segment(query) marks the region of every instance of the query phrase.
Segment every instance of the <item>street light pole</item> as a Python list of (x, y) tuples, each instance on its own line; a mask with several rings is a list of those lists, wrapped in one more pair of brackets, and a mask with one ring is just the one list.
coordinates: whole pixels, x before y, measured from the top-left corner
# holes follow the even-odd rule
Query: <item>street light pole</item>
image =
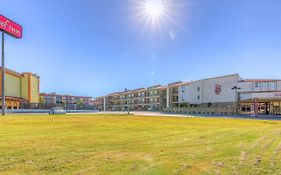
[(237, 86), (235, 86), (231, 89), (234, 90), (235, 90), (235, 99), (237, 104), (236, 105), (236, 115), (238, 115), (238, 109), (239, 99), (238, 94), (238, 90), (242, 89), (241, 88)]
[(2, 89), (1, 87), (2, 91), (2, 115), (5, 115), (6, 111), (5, 110), (6, 106), (5, 101), (5, 71), (4, 56), (4, 46), (5, 34), (3, 30), (2, 32), (2, 64), (1, 73), (1, 77), (2, 85), (1, 83)]
[(128, 97), (128, 92), (127, 94), (128, 91), (126, 87), (125, 89), (125, 100), (127, 104), (127, 113), (129, 116), (130, 112), (128, 99), (127, 95)]

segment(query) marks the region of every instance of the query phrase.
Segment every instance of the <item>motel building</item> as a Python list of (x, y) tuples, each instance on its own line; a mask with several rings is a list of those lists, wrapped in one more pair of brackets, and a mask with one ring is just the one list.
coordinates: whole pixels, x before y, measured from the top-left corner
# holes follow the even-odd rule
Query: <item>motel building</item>
[(242, 79), (237, 73), (233, 75), (229, 75), (188, 82), (182, 84), (178, 86), (179, 90), (179, 106), (178, 110), (189, 113), (204, 114), (235, 114), (260, 115), (281, 115), (281, 80)]
[[(39, 89), (40, 77), (35, 74), (28, 72), (23, 73), (19, 73), (10, 69), (5, 68), (5, 85), (6, 107), (8, 109), (19, 109), (22, 105), (24, 103), (28, 103), (35, 104), (39, 103)], [(2, 83), (0, 83), (0, 90), (3, 88)], [(2, 105), (0, 101), (0, 106), (2, 109)], [(1, 74), (0, 72), (0, 76), (1, 78)]]
[(122, 111), (127, 109), (141, 111), (158, 111), (193, 114), (228, 114), (265, 115), (281, 115), (281, 80), (265, 79), (243, 79), (237, 74), (231, 74), (233, 75), (228, 75), (203, 79), (195, 81), (183, 82), (180, 81), (168, 84), (167, 86), (158, 85), (147, 88), (142, 88), (125, 92), (118, 92), (110, 94), (99, 99), (101, 101), (96, 105), (102, 110)]
[(241, 87), (243, 87), (244, 91), (239, 92), (239, 97), (240, 113), (243, 114), (254, 114), (269, 115), (267, 114), (274, 115), (281, 115), (281, 80), (245, 80), (241, 82)]

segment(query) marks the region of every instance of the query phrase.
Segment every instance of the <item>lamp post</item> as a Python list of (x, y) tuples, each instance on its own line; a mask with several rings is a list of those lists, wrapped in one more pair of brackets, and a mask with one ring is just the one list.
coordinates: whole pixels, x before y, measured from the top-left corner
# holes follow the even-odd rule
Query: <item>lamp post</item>
[(127, 94), (128, 96), (128, 91), (126, 87), (125, 90), (125, 100), (127, 104), (127, 112), (128, 116), (130, 113), (129, 104)]
[(235, 90), (235, 99), (237, 104), (236, 105), (236, 115), (238, 115), (238, 109), (239, 99), (238, 94), (238, 90), (242, 89), (241, 88), (237, 86), (235, 86), (231, 89), (234, 90)]

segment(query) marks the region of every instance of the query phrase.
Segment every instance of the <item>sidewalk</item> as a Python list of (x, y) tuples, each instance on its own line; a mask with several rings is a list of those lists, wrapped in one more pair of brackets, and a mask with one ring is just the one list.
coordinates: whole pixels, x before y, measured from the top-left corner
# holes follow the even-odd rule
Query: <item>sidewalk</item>
[[(130, 114), (136, 115), (151, 116), (158, 116), (177, 117), (188, 117), (207, 118), (227, 118), (240, 119), (244, 119), (263, 120), (281, 120), (281, 116), (275, 115), (277, 116), (269, 115), (262, 115), (254, 117), (246, 115), (202, 115), (204, 114), (198, 115), (183, 114), (171, 113), (158, 112), (144, 111), (130, 111)], [(103, 112), (98, 112), (95, 114), (118, 114), (123, 115), (127, 114), (127, 111), (101, 111)]]

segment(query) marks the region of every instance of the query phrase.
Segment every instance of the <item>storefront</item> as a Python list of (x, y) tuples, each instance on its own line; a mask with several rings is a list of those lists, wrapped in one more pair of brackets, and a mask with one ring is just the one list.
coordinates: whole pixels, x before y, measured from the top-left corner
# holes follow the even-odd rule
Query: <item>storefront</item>
[[(6, 108), (9, 109), (20, 109), (22, 103), (27, 101), (21, 98), (11, 97), (7, 96), (9, 97), (4, 98), (6, 99)], [(0, 109), (2, 109), (2, 105), (0, 102)], [(1, 96), (0, 98), (1, 100)]]
[(281, 115), (281, 92), (261, 92), (259, 93), (253, 93), (241, 94), (240, 97), (241, 98), (240, 105), (240, 113), (242, 114), (253, 115), (251, 114), (268, 115)]

